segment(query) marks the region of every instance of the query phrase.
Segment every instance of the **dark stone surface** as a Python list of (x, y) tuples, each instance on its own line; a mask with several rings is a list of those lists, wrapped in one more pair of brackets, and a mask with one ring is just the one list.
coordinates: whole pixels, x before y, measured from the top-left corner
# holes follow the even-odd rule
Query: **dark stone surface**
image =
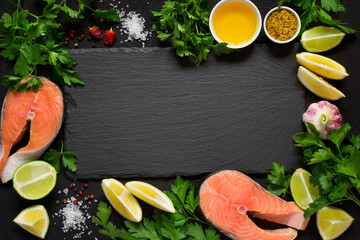
[(79, 169), (75, 178), (114, 176), (151, 177), (182, 175), (194, 175), (213, 172), (222, 169), (237, 169), (247, 173), (268, 173), (274, 160), (292, 169), (299, 167), (298, 152), (293, 148), (292, 133), (303, 131), (303, 125), (299, 119), (305, 108), (303, 88), (299, 85), (295, 75), (296, 63), (294, 56), (297, 51), (298, 43), (284, 55), (280, 57), (273, 54), (266, 44), (259, 44), (225, 59), (210, 57), (205, 65), (198, 67), (188, 67), (176, 61), (172, 49), (151, 48), (139, 49), (128, 48), (105, 50), (101, 49), (79, 50), (72, 52), (73, 57), (79, 62), (77, 69), (87, 84), (80, 88), (67, 88), (67, 95), (76, 106), (67, 108), (65, 139), (66, 147), (77, 153), (79, 160)]
[[(87, 36), (79, 45), (79, 49), (72, 52), (74, 58), (79, 60), (78, 70), (86, 83), (85, 87), (64, 88), (67, 113), (63, 127), (52, 148), (59, 149), (63, 138), (67, 149), (78, 153), (79, 161), (79, 172), (74, 176), (62, 169), (56, 186), (49, 196), (37, 201), (25, 201), (14, 190), (11, 183), (0, 186), (0, 213), (1, 239), (36, 239), (11, 221), (24, 208), (34, 204), (44, 204), (50, 216), (50, 226), (46, 239), (73, 239), (77, 231), (65, 233), (61, 230), (61, 218), (54, 216), (64, 205), (56, 205), (55, 200), (62, 200), (66, 195), (58, 193), (74, 182), (73, 178), (83, 178), (75, 183), (79, 186), (89, 181), (89, 187), (84, 194), (94, 194), (97, 201), (106, 200), (99, 184), (102, 176), (116, 177), (124, 183), (129, 180), (144, 180), (164, 190), (168, 189), (176, 174), (181, 174), (198, 186), (210, 172), (223, 168), (246, 169), (250, 176), (264, 187), (266, 174), (272, 161), (283, 162), (288, 172), (300, 164), (301, 156), (292, 145), (291, 134), (304, 129), (299, 114), (311, 103), (320, 99), (307, 91), (297, 82), (295, 54), (303, 50), (297, 42), (285, 45), (277, 45), (269, 41), (262, 30), (254, 45), (231, 55), (218, 58), (211, 56), (208, 62), (197, 68), (193, 67), (192, 61), (177, 58), (168, 43), (160, 43), (153, 34), (145, 43), (145, 49), (126, 49), (132, 47), (142, 47), (138, 41), (122, 42), (127, 36), (118, 32), (118, 40), (112, 48), (104, 47), (103, 42), (96, 42), (96, 49), (89, 50), (93, 41), (87, 41), (88, 27), (95, 23), (87, 15), (82, 22), (65, 22), (65, 31), (75, 28)], [(360, 77), (359, 60), (360, 48), (358, 34), (346, 36), (342, 44), (324, 55), (338, 61), (346, 67), (350, 76), (342, 81), (329, 82), (345, 93), (347, 98), (334, 102), (340, 109), (345, 122), (349, 122), (356, 134), (360, 133), (359, 111)], [(150, 27), (151, 10), (160, 10), (163, 0), (136, 1), (122, 0), (117, 8), (140, 13), (146, 20), (146, 28)], [(349, 240), (358, 239), (360, 224), (360, 209), (352, 203), (346, 202), (340, 206), (356, 219), (349, 229), (340, 239)], [(344, 0), (347, 12), (336, 15), (358, 31), (360, 24), (359, 6), (357, 1)], [(321, 240), (313, 216), (306, 231), (299, 231), (298, 240)], [(81, 239), (106, 239), (88, 219), (86, 223), (87, 229)], [(276, 5), (276, 1), (253, 0), (263, 16)], [(11, 64), (0, 57), (0, 75), (11, 74)], [(24, 7), (39, 12), (42, 0), (24, 1)], [(117, 0), (92, 1), (94, 8), (109, 9), (109, 4)], [(123, 219), (115, 211), (110, 219), (118, 226), (123, 226)], [(152, 208), (141, 202), (145, 217), (151, 217)], [(13, 10), (12, 5), (6, 1), (0, 8), (0, 13)], [(96, 203), (92, 202), (87, 211), (93, 216), (96, 212)], [(102, 31), (111, 27), (118, 31), (115, 24), (99, 24)], [(8, 91), (0, 85), (0, 102)], [(267, 223), (256, 221), (260, 226), (269, 227)], [(70, 191), (69, 196), (81, 197)], [(210, 1), (210, 6), (214, 6), (217, 1)], [(162, 164), (165, 159), (170, 159), (166, 165)], [(69, 46), (73, 49), (74, 39)]]

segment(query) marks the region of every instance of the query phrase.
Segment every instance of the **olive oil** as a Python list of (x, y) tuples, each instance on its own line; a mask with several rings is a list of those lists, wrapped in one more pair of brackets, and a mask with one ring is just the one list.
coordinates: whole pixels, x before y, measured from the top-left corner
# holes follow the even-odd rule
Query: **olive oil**
[(233, 1), (224, 4), (220, 6), (214, 14), (213, 21), (213, 26), (215, 33), (220, 40), (226, 42), (230, 45), (238, 45), (243, 44), (250, 40), (254, 35), (256, 31), (257, 27), (257, 19), (256, 15), (254, 11), (251, 7), (246, 4), (237, 1)]

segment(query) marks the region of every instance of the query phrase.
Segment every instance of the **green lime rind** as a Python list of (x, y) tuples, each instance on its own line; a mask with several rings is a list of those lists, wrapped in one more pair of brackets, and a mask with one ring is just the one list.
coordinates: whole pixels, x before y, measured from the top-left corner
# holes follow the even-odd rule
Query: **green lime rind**
[(13, 176), (13, 186), (16, 191), (19, 195), (25, 199), (30, 200), (37, 200), (42, 198), (48, 195), (54, 188), (56, 184), (57, 179), (57, 175), (56, 170), (52, 165), (47, 162), (40, 160), (32, 161), (23, 164), (16, 169)]
[(334, 27), (319, 26), (306, 30), (301, 36), (300, 43), (306, 51), (313, 52), (324, 52), (336, 47), (337, 46), (341, 43), (345, 35), (345, 33)]
[(311, 174), (307, 171), (301, 168), (297, 168), (291, 177), (290, 184), (290, 190), (295, 203), (297, 204), (297, 206), (303, 210), (307, 209), (309, 206), (309, 204), (316, 200), (318, 198), (320, 198), (320, 196), (318, 188), (310, 183), (310, 178)]

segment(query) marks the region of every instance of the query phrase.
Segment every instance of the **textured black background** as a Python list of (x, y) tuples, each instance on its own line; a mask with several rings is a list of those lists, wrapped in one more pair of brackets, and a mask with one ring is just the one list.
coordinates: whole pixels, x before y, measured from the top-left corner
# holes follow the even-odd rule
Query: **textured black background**
[[(66, 118), (61, 132), (52, 147), (59, 148), (59, 143), (63, 138), (68, 149), (79, 153), (79, 173), (74, 176), (62, 170), (54, 191), (44, 199), (32, 202), (23, 199), (17, 195), (10, 184), (1, 185), (0, 202), (2, 206), (0, 211), (1, 239), (35, 239), (11, 221), (22, 209), (33, 204), (44, 204), (49, 213), (51, 224), (46, 239), (72, 239), (76, 232), (62, 233), (60, 219), (50, 217), (63, 206), (54, 204), (56, 199), (63, 199), (65, 195), (56, 193), (65, 188), (77, 178), (86, 179), (76, 182), (79, 187), (85, 182), (90, 182), (86, 194), (93, 193), (99, 201), (105, 199), (100, 187), (101, 176), (116, 177), (125, 183), (129, 179), (144, 180), (166, 190), (173, 181), (173, 176), (179, 173), (198, 186), (210, 172), (226, 168), (244, 171), (264, 186), (266, 174), (272, 161), (283, 162), (288, 170), (300, 166), (301, 154), (292, 145), (291, 134), (303, 129), (300, 115), (307, 105), (320, 99), (307, 91), (297, 82), (295, 53), (303, 51), (297, 40), (287, 45), (277, 45), (269, 41), (262, 30), (255, 44), (236, 53), (218, 58), (210, 56), (209, 61), (197, 68), (193, 67), (190, 61), (177, 58), (167, 43), (160, 43), (153, 34), (145, 43), (145, 51), (139, 41), (121, 42), (128, 36), (119, 34), (117, 24), (99, 24), (103, 31), (111, 26), (119, 35), (114, 47), (104, 47), (102, 42), (87, 41), (88, 27), (95, 23), (87, 16), (83, 22), (65, 22), (65, 32), (75, 28), (86, 35), (85, 39), (79, 43), (79, 48), (72, 51), (72, 56), (80, 62), (76, 69), (87, 83), (86, 87), (64, 88), (67, 109)], [(357, 34), (346, 37), (341, 45), (323, 54), (342, 63), (351, 75), (343, 81), (332, 81), (347, 97), (334, 103), (339, 107), (345, 122), (349, 122), (355, 134), (359, 134), (360, 72), (358, 65), (360, 50)], [(160, 10), (163, 1), (158, 0), (138, 1), (122, 0), (118, 7), (128, 12), (133, 10), (145, 17), (147, 29), (150, 29), (151, 10)], [(360, 26), (359, 6), (356, 1), (344, 0), (348, 12), (337, 15), (358, 31)], [(251, 146), (268, 146), (269, 136), (273, 135), (275, 151), (272, 155), (263, 150), (264, 161), (260, 161), (260, 154), (236, 141), (243, 131), (249, 139)], [(341, 239), (358, 239), (360, 210), (351, 203), (344, 203), (341, 207), (348, 211), (356, 220)], [(299, 232), (299, 239), (321, 239), (317, 232), (315, 221), (313, 216), (307, 231)], [(253, 0), (263, 16), (276, 5), (276, 1)], [(86, 224), (89, 228), (82, 239), (107, 239), (98, 233), (96, 228), (89, 219)], [(0, 75), (11, 74), (11, 65), (0, 57)], [(24, 7), (38, 12), (43, 1), (24, 1)], [(109, 9), (111, 1), (94, 1), (94, 8)], [(248, 123), (251, 131), (246, 131), (236, 119), (254, 120)], [(0, 12), (13, 10), (12, 5), (3, 0)], [(118, 214), (114, 213), (111, 220), (120, 227), (123, 220)], [(187, 168), (180, 160), (183, 156), (196, 162)], [(152, 208), (142, 204), (146, 217), (150, 216)], [(96, 203), (91, 203), (89, 211), (92, 216), (96, 211)], [(160, 78), (152, 77), (167, 69), (171, 69)], [(1, 102), (7, 90), (0, 85)], [(297, 107), (281, 114), (288, 106), (297, 106)], [(160, 165), (148, 168), (151, 160)], [(162, 144), (166, 144), (160, 152), (154, 151)], [(285, 154), (276, 150), (288, 147)], [(193, 79), (184, 78), (185, 74), (197, 77)], [(71, 40), (68, 47), (72, 48), (76, 40)], [(115, 106), (108, 103), (114, 97)], [(214, 6), (217, 1), (210, 1), (210, 7)], [(108, 133), (112, 136), (107, 139), (102, 138)], [(265, 103), (264, 109), (259, 110), (261, 103)], [(169, 164), (162, 164), (168, 156)], [(188, 139), (194, 139), (194, 144), (189, 144)], [(214, 160), (224, 161), (223, 166)], [(197, 125), (191, 126), (192, 118)], [(281, 146), (275, 145), (280, 138)], [(232, 131), (239, 128), (239, 134)], [(133, 162), (124, 164), (130, 158)], [(268, 96), (271, 102), (264, 101)], [(273, 80), (273, 86), (267, 82)], [(242, 88), (242, 82), (248, 83)], [(196, 113), (200, 109), (204, 114)], [(190, 113), (189, 117), (181, 113)], [(96, 42), (96, 49), (91, 48)], [(154, 104), (153, 109), (147, 104)], [(119, 155), (119, 162), (114, 160)], [(289, 136), (288, 142), (283, 138)], [(257, 124), (260, 130), (254, 129)], [(286, 160), (283, 156), (292, 157)], [(262, 226), (268, 223), (259, 222)], [(209, 159), (211, 164), (205, 164)], [(207, 153), (208, 159), (203, 158)]]

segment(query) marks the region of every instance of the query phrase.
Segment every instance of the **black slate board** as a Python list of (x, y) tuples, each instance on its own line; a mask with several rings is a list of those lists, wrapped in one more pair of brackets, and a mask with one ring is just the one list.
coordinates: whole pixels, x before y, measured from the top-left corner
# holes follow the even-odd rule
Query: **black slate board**
[(80, 72), (87, 85), (83, 88), (70, 88), (65, 95), (68, 101), (65, 136), (66, 147), (78, 154), (78, 171), (75, 178), (99, 178), (107, 176), (146, 177), (161, 177), (179, 175), (193, 175), (216, 171), (222, 169), (237, 169), (249, 173), (268, 173), (273, 160), (286, 165), (288, 169), (299, 167), (298, 151), (293, 147), (292, 134), (303, 130), (303, 124), (299, 119), (305, 108), (304, 91), (296, 77), (296, 61), (294, 57), (299, 45), (291, 45), (288, 52), (279, 57), (265, 43), (257, 45), (232, 55), (232, 59), (210, 57), (205, 66), (195, 67), (177, 62), (172, 49), (164, 48), (147, 48), (93, 49), (72, 51), (73, 57), (80, 63), (76, 69)]

